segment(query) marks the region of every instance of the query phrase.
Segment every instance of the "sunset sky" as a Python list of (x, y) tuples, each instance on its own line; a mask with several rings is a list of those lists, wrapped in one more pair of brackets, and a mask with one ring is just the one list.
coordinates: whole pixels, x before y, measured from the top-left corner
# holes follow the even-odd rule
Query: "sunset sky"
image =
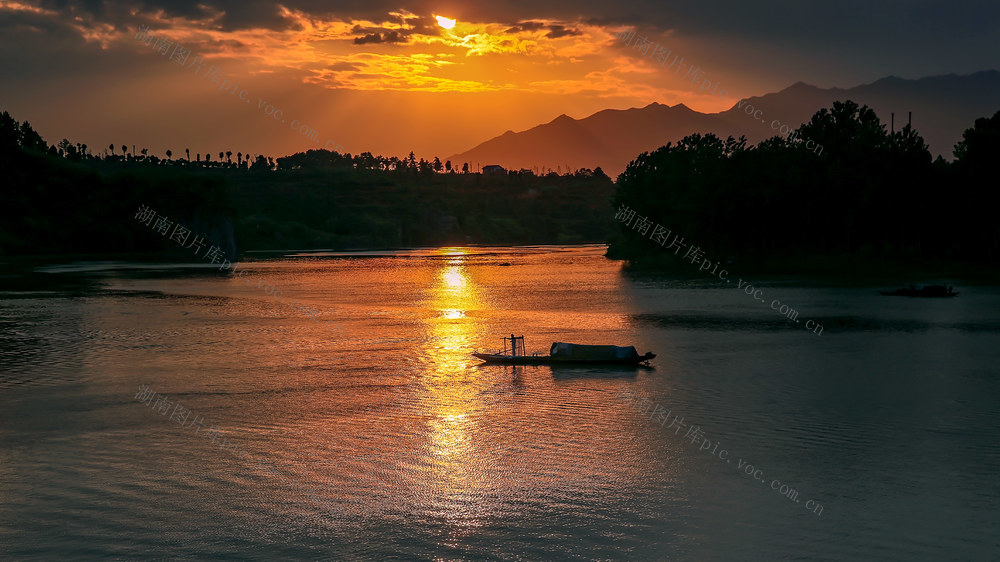
[[(887, 1), (874, 6), (858, 1), (776, 2), (519, 1), (506, 3), (441, 1), (249, 1), (122, 2), (98, 1), (0, 1), (0, 72), (0, 108), (31, 122), (50, 144), (66, 137), (100, 152), (111, 143), (179, 155), (231, 150), (278, 156), (339, 143), (347, 152), (448, 157), (508, 130), (523, 130), (565, 113), (579, 119), (601, 109), (684, 103), (699, 111), (724, 111), (739, 98), (775, 91), (801, 80), (822, 87), (849, 87), (892, 75), (910, 78), (997, 68), (996, 45), (1000, 43), (1000, 5), (990, 2)], [(679, 74), (615, 40), (622, 26), (629, 26), (684, 59)], [(692, 64), (730, 96), (704, 94), (684, 76)], [(290, 126), (294, 119), (318, 131), (317, 142), (302, 136)], [(154, 36), (148, 44), (135, 38), (146, 25)], [(225, 80), (240, 86), (234, 92), (220, 90)], [(268, 104), (281, 111), (276, 118), (264, 112)], [(223, 72), (214, 84), (208, 74), (212, 68)]]

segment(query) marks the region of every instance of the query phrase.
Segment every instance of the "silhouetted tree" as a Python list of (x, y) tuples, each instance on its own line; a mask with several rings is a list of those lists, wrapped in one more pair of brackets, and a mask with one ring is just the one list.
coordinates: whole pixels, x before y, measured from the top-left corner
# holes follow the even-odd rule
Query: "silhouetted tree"
[(35, 152), (43, 152), (50, 151), (50, 148), (44, 140), (30, 125), (27, 121), (19, 123), (5, 111), (0, 118), (0, 129), (2, 129), (2, 144), (7, 147), (17, 146), (24, 150)]
[(249, 168), (254, 171), (264, 172), (272, 169), (272, 165), (269, 162), (267, 158), (262, 155), (257, 155), (255, 160)]
[[(910, 126), (890, 134), (871, 109), (849, 101), (837, 101), (828, 109), (822, 109), (787, 138), (773, 137), (748, 148), (744, 139), (720, 139), (712, 135), (693, 135), (637, 157), (619, 177), (614, 206), (626, 205), (635, 211), (634, 219), (651, 221), (625, 226), (609, 249), (609, 255), (661, 254), (676, 234), (716, 259), (734, 255), (767, 259), (798, 256), (938, 257), (1000, 260), (1000, 229), (991, 214), (999, 203), (995, 191), (981, 188), (995, 182), (995, 170), (983, 178), (962, 174), (961, 157), (953, 167), (942, 161), (933, 162), (925, 140)], [(995, 162), (1000, 143), (985, 151)], [(660, 240), (651, 239), (661, 224)], [(664, 241), (666, 229), (674, 233)]]
[(954, 147), (955, 165), (954, 185), (959, 189), (944, 198), (951, 200), (955, 206), (951, 210), (951, 214), (965, 213), (952, 229), (965, 233), (959, 239), (974, 238), (983, 241), (982, 250), (991, 261), (1000, 258), (1000, 223), (996, 219), (997, 209), (1000, 205), (1000, 192), (997, 188), (1000, 171), (1000, 110), (991, 117), (976, 119), (973, 127), (963, 131), (962, 140)]
[(976, 119), (973, 127), (965, 130), (962, 136), (962, 140), (954, 147), (954, 156), (958, 165), (964, 167), (996, 167), (998, 154), (1000, 156), (1000, 110), (991, 117)]

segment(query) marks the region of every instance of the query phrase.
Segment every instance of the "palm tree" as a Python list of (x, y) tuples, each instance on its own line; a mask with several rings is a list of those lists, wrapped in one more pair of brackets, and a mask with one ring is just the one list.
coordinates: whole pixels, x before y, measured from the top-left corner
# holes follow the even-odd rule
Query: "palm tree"
[(140, 151), (143, 157), (143, 160), (146, 160), (148, 151), (146, 148), (144, 148)]
[[(227, 150), (225, 154), (226, 156), (227, 163), (231, 164), (231, 160), (232, 152)], [(221, 159), (221, 155), (220, 153), (220, 157)]]
[(242, 165), (242, 152), (238, 152), (237, 154), (238, 158), (238, 167), (241, 167)]
[(189, 149), (186, 148), (185, 150), (186, 156), (187, 161), (190, 161), (190, 153)]
[(172, 151), (168, 149), (166, 152), (166, 157), (167, 155), (168, 160), (170, 160), (172, 156)]
[(223, 160), (224, 156), (224, 152), (220, 151), (219, 156), (219, 161), (221, 162)]
[(115, 147), (113, 143), (109, 145), (109, 148), (112, 154), (113, 156), (114, 154), (114, 149)]
[(127, 147), (126, 145), (122, 145), (122, 150), (123, 156), (127, 156)]

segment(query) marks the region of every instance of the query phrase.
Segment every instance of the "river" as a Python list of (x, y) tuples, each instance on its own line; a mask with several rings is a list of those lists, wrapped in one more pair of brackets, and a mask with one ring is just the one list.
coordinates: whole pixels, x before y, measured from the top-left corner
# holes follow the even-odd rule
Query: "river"
[[(1000, 288), (965, 285), (953, 300), (881, 297), (874, 286), (839, 286), (808, 279), (754, 278), (764, 300), (712, 277), (675, 278), (631, 272), (603, 256), (604, 246), (538, 247), (448, 248), (366, 253), (290, 252), (241, 263), (247, 277), (214, 273), (209, 266), (114, 262), (53, 263), (9, 275), (0, 298), (0, 551), (3, 558), (478, 559), (569, 560), (996, 559), (1000, 550)], [(527, 350), (546, 352), (553, 341), (626, 345), (657, 354), (650, 369), (482, 366), (469, 352), (498, 349), (509, 334), (524, 335)], [(796, 309), (799, 323), (772, 310), (772, 298)]]

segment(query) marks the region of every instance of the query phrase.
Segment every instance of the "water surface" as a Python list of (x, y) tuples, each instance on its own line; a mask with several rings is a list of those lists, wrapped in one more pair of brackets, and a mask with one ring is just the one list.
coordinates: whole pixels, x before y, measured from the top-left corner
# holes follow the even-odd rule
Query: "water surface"
[[(7, 277), (0, 308), (0, 555), (17, 558), (244, 558), (385, 559), (916, 559), (995, 559), (1000, 551), (1000, 449), (997, 444), (1000, 415), (1000, 289), (966, 286), (955, 300), (883, 298), (868, 286), (838, 287), (803, 279), (753, 279), (768, 297), (763, 303), (718, 280), (633, 274), (603, 256), (603, 246), (564, 247), (454, 248), (361, 254), (303, 253), (245, 263), (246, 279), (200, 267), (124, 262), (57, 263)], [(553, 341), (629, 345), (658, 354), (651, 370), (482, 366), (469, 352), (497, 349), (509, 333), (525, 334), (528, 351), (546, 351)], [(768, 307), (774, 297), (798, 310), (801, 323), (790, 321)], [(821, 336), (802, 327), (807, 318), (824, 326)]]

